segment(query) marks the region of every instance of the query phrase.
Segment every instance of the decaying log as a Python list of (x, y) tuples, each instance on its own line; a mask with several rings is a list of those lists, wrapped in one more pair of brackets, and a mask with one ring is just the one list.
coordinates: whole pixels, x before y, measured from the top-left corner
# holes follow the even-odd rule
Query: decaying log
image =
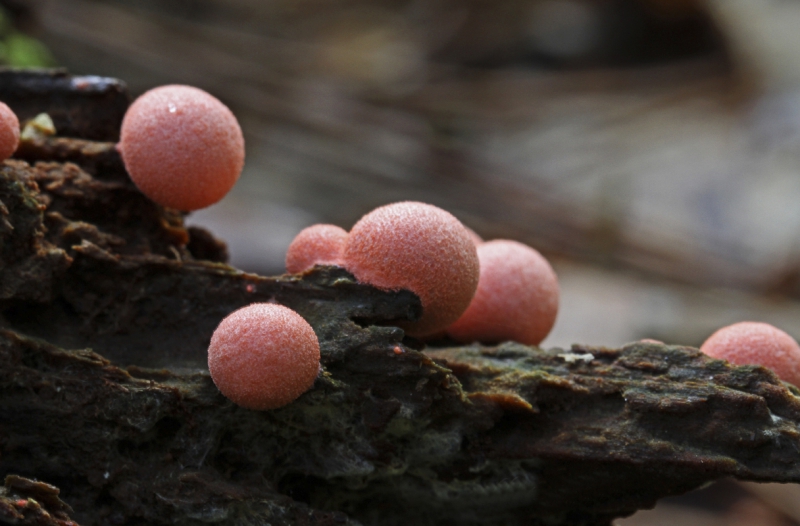
[(14, 475), (10, 475), (5, 478), (4, 487), (0, 488), (0, 522), (6, 524), (34, 524), (38, 526), (77, 526), (74, 522), (70, 520), (69, 515), (73, 510), (59, 498), (59, 489), (43, 482), (28, 479)]
[[(692, 348), (638, 342), (619, 349), (580, 347), (546, 350), (510, 343), (495, 346), (429, 347), (409, 338), (391, 322), (419, 317), (421, 303), (411, 292), (383, 292), (358, 283), (343, 269), (321, 266), (305, 274), (265, 277), (244, 273), (224, 264), (224, 245), (205, 231), (184, 229), (182, 215), (149, 202), (126, 177), (112, 143), (61, 138), (28, 143), (0, 169), (0, 476), (13, 475), (0, 493), (0, 524), (38, 524), (43, 514), (80, 524), (427, 525), (599, 525), (724, 476), (757, 481), (800, 482), (800, 392), (761, 367), (737, 367), (705, 357)], [(218, 322), (234, 309), (258, 301), (275, 301), (299, 311), (315, 329), (322, 345), (322, 371), (313, 388), (289, 406), (264, 413), (238, 408), (218, 393), (205, 368), (207, 343)], [(49, 495), (38, 515), (19, 513), (22, 500)]]
[(130, 100), (126, 85), (117, 79), (92, 76), (71, 76), (64, 70), (56, 70), (43, 74), (38, 70), (27, 70), (1, 69), (0, 74), (0, 100), (13, 108), (21, 122), (33, 118), (40, 113), (48, 113), (60, 134), (69, 137), (96, 140), (117, 140), (119, 136), (120, 124)]

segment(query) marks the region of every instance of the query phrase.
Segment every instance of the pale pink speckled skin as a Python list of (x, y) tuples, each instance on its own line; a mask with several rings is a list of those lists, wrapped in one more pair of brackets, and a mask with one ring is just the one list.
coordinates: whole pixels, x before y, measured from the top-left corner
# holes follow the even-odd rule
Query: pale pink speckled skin
[(5, 160), (12, 156), (18, 147), (20, 134), (20, 125), (16, 114), (4, 103), (0, 102), (0, 161)]
[(130, 177), (140, 190), (152, 200), (164, 206), (186, 211), (204, 208), (222, 199), (237, 181), (244, 165), (244, 141), (241, 129), (235, 117), (227, 107), (208, 93), (190, 86), (170, 85), (152, 89), (141, 96), (131, 105), (123, 119), (119, 149)]
[(289, 273), (299, 273), (312, 269), (316, 264), (343, 266), (343, 251), (348, 235), (347, 231), (335, 225), (325, 224), (316, 224), (302, 230), (294, 239), (287, 250), (286, 259), (286, 268)]
[(538, 345), (552, 329), (557, 315), (559, 302), (559, 289), (557, 277), (547, 260), (537, 251), (519, 242), (508, 240), (493, 240), (481, 244), (477, 250), (480, 263), (480, 280), (474, 298), (465, 313), (445, 331), (451, 338), (463, 342), (498, 342), (510, 340), (529, 345)]
[(470, 228), (465, 226), (466, 229), (476, 247), (484, 243), (484, 241), (475, 231)]
[(714, 358), (723, 359), (737, 365), (761, 365), (774, 371), (779, 378), (800, 388), (800, 347), (792, 337), (783, 331), (769, 324), (758, 322), (740, 322), (718, 330), (703, 343), (700, 349), (705, 354)]
[(238, 405), (249, 409), (260, 410), (274, 409), (288, 404), (312, 387), (319, 371), (320, 351), (318, 340), (311, 326), (296, 312), (286, 307), (274, 304), (256, 303), (240, 309), (224, 318), (212, 336), (208, 352), (208, 364), (212, 379), (223, 395)]
[(467, 307), (476, 289), (479, 275), (479, 265), (475, 245), (468, 231), (454, 216), (436, 206), (415, 202), (400, 202), (378, 208), (361, 218), (351, 230), (344, 251), (345, 268), (361, 282), (386, 290), (409, 289), (420, 297), (423, 309), (421, 320), (400, 324), (411, 336), (423, 337), (440, 331), (456, 320)]

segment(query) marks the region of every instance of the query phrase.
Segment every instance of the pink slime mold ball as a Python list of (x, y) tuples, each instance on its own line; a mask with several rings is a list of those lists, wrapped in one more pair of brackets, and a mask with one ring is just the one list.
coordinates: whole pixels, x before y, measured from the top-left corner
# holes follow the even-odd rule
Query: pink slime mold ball
[(480, 265), (480, 280), (474, 298), (465, 313), (446, 330), (447, 334), (455, 340), (463, 342), (479, 341), (484, 342), (496, 342), (511, 340), (530, 345), (538, 345), (549, 333), (555, 322), (559, 301), (559, 289), (557, 277), (547, 260), (537, 251), (519, 242), (507, 240), (493, 240), (479, 245), (477, 249)]
[(152, 200), (164, 206), (187, 211), (204, 208), (222, 199), (237, 181), (244, 165), (244, 141), (241, 129), (235, 117), (227, 107), (211, 95), (197, 88), (179, 85), (169, 85), (153, 89), (143, 94), (131, 105), (123, 119), (119, 149), (127, 170), (137, 187)]
[(360, 219), (352, 229), (345, 244), (344, 259), (345, 267), (361, 282), (386, 290), (408, 289), (419, 296), (423, 307), (422, 317), (418, 321), (401, 324), (410, 335), (422, 337), (444, 329), (461, 315), (467, 307), (476, 289), (479, 275), (479, 265), (475, 245), (467, 229), (451, 214), (435, 206), (417, 202), (401, 202), (377, 208)]
[(16, 150), (19, 144), (20, 130), (20, 126), (19, 121), (15, 113), (4, 103), (0, 102), (0, 161), (8, 159)]
[(286, 307), (276, 304), (256, 303), (240, 309), (223, 319), (212, 336), (208, 352), (208, 364), (212, 379), (222, 394), (238, 405), (249, 409), (262, 410), (278, 408), (291, 402), (311, 388), (319, 372), (320, 350), (318, 340), (311, 326), (296, 312)]
[(317, 224), (303, 229), (294, 239), (287, 250), (286, 259), (286, 268), (289, 273), (300, 273), (313, 268), (316, 264), (342, 266), (343, 251), (348, 235), (346, 231), (338, 226), (326, 224)]
[(737, 365), (761, 365), (774, 371), (780, 379), (796, 386), (800, 387), (800, 347), (794, 339), (783, 331), (769, 324), (758, 322), (741, 322), (719, 329), (702, 344), (700, 351), (714, 358), (723, 359)]

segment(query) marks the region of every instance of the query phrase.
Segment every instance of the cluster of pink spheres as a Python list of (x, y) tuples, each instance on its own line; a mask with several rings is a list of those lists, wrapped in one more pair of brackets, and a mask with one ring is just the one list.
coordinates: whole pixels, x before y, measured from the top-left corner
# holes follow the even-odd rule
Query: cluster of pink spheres
[[(319, 264), (343, 266), (360, 281), (385, 290), (409, 289), (419, 296), (424, 310), (420, 319), (403, 327), (410, 335), (425, 338), (447, 335), (459, 342), (512, 340), (537, 346), (551, 330), (557, 314), (559, 293), (557, 277), (548, 262), (536, 250), (511, 240), (484, 241), (445, 210), (424, 203), (404, 202), (380, 207), (359, 220), (349, 233), (334, 225), (316, 225), (303, 230), (290, 245), (285, 262), (290, 273), (301, 273)], [(131, 179), (144, 194), (163, 206), (189, 211), (207, 207), (223, 198), (236, 182), (244, 164), (244, 139), (236, 118), (224, 104), (204, 91), (188, 86), (170, 85), (149, 90), (131, 105), (123, 120), (119, 150)], [(288, 404), (310, 389), (319, 373), (320, 345), (312, 328), (298, 313), (277, 304), (252, 304), (228, 315), (213, 333), (208, 352), (208, 363), (213, 381), (224, 395), (242, 407), (259, 410), (273, 409)], [(741, 365), (761, 365), (772, 369), (782, 380), (800, 386), (800, 346), (789, 335), (766, 323), (744, 322), (717, 330), (700, 348), (705, 354)], [(0, 101), (0, 162), (10, 157), (18, 147), (20, 133), (19, 121), (13, 111)]]
[(334, 225), (314, 225), (300, 232), (287, 250), (286, 265), (290, 272), (303, 272), (318, 264), (334, 264), (346, 268), (360, 281), (385, 290), (409, 289), (419, 296), (423, 307), (423, 318), (404, 327), (410, 335), (425, 338), (446, 334), (457, 341), (466, 342), (478, 341), (493, 342), (512, 340), (537, 346), (553, 328), (558, 308), (559, 292), (557, 277), (551, 266), (536, 250), (515, 241), (499, 240), (485, 242), (448, 212), (431, 205), (415, 202), (401, 202), (381, 207), (367, 214), (355, 224), (349, 233)]

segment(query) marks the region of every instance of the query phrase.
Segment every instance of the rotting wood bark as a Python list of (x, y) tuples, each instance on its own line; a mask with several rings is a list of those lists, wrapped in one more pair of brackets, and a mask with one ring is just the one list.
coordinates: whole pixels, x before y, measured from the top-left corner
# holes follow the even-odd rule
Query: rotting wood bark
[[(244, 273), (224, 264), (224, 245), (205, 232), (184, 229), (182, 214), (161, 208), (143, 197), (128, 180), (109, 136), (98, 142), (60, 137), (23, 145), (19, 157), (0, 166), (0, 476), (13, 475), (0, 493), (0, 524), (142, 524), (403, 525), (608, 525), (612, 519), (653, 505), (659, 497), (680, 493), (725, 476), (758, 481), (800, 482), (800, 393), (760, 367), (735, 367), (706, 357), (691, 348), (637, 342), (620, 349), (581, 347), (548, 350), (516, 345), (425, 348), (391, 325), (393, 320), (416, 318), (422, 307), (411, 292), (386, 293), (357, 283), (345, 270), (323, 266), (300, 276), (263, 277)], [(312, 389), (287, 407), (262, 413), (235, 407), (217, 391), (204, 367), (207, 342), (217, 323), (229, 312), (255, 301), (276, 301), (297, 310), (312, 324), (321, 341), (323, 371)], [(20, 477), (34, 478), (55, 486), (37, 485)], [(39, 509), (21, 507), (33, 498)]]

